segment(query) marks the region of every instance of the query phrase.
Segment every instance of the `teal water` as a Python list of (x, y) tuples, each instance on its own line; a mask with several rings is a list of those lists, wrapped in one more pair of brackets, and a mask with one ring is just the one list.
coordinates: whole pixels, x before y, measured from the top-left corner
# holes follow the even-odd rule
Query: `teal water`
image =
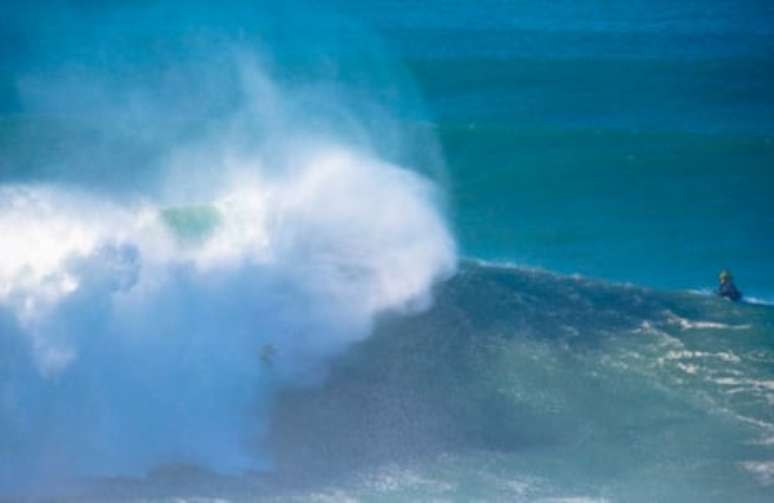
[[(132, 289), (143, 263), (142, 253), (112, 245), (66, 269), (74, 276), (88, 270), (88, 293), (59, 305), (52, 321), (29, 329), (4, 289), (9, 276), (0, 269), (0, 494), (13, 497), (57, 495), (66, 501), (551, 501), (640, 502), (771, 501), (774, 490), (774, 42), (774, 8), (765, 2), (716, 0), (599, 2), (452, 1), (332, 0), (323, 4), (238, 2), (216, 9), (202, 2), (147, 1), (133, 6), (53, 1), (38, 13), (11, 1), (0, 10), (0, 187), (56, 187), (72, 197), (30, 196), (85, 234), (103, 210), (110, 239), (124, 240), (126, 221), (100, 205), (74, 211), (71, 203), (94, 197), (139, 208), (137, 222), (159, 217), (186, 255), (209, 245), (193, 262), (153, 271), (143, 289)], [(435, 281), (432, 302), (380, 312), (357, 329), (339, 326), (335, 304), (313, 303), (320, 291), (335, 298), (379, 266), (342, 266), (336, 257), (359, 261), (363, 250), (351, 237), (407, 212), (404, 200), (385, 211), (359, 189), (322, 198), (300, 212), (302, 223), (331, 213), (343, 219), (317, 225), (294, 229), (260, 207), (249, 217), (287, 231), (253, 237), (254, 225), (228, 197), (211, 206), (206, 197), (235, 163), (258, 152), (262, 163), (248, 174), (271, 177), (295, 172), (295, 155), (329, 139), (424, 175), (440, 190), (432, 195), (457, 243), (461, 263), (456, 274)], [(192, 274), (212, 254), (229, 253), (246, 233), (258, 243), (284, 243), (278, 254), (295, 266), (263, 273), (253, 266), (199, 277)], [(41, 375), (33, 357), (47, 340), (82, 343), (71, 373)], [(172, 277), (153, 307), (138, 308), (130, 318), (112, 318), (124, 291), (150, 290)], [(17, 201), (0, 191), (0, 225), (6, 234), (33, 228), (42, 244), (59, 223), (38, 231), (33, 217), (2, 220)], [(721, 269), (730, 269), (751, 303), (731, 304), (708, 295)], [(232, 46), (269, 69), (271, 84), (233, 64)], [(302, 279), (319, 257), (305, 253), (321, 244), (321, 262), (340, 272), (309, 285)], [(251, 365), (252, 345), (279, 344), (275, 366)], [(100, 469), (58, 474), (62, 458)], [(60, 277), (53, 275), (37, 300), (45, 302)], [(376, 239), (389, 260), (390, 235)], [(294, 209), (304, 197), (290, 197), (281, 203)], [(423, 271), (400, 262), (409, 278)], [(244, 175), (235, 186), (248, 188), (253, 178)], [(362, 204), (347, 214), (347, 199)], [(165, 240), (151, 252), (168, 253)], [(229, 444), (239, 434), (238, 456)], [(71, 411), (69, 400), (88, 408)]]
[[(730, 268), (750, 295), (772, 300), (773, 219), (774, 49), (771, 8), (758, 1), (734, 3), (717, 0), (682, 4), (629, 2), (625, 8), (594, 3), (560, 3), (547, 10), (529, 2), (485, 2), (475, 7), (457, 2), (431, 2), (417, 10), (395, 1), (369, 2), (368, 7), (337, 0), (323, 9), (255, 6), (244, 11), (247, 32), (227, 9), (213, 19), (206, 9), (192, 8), (178, 25), (159, 28), (171, 42), (158, 44), (150, 54), (164, 62), (178, 51), (174, 37), (191, 29), (194, 39), (205, 36), (207, 23), (239, 33), (269, 53), (283, 82), (322, 77), (344, 87), (343, 92), (365, 97), (405, 122), (398, 128), (415, 129), (416, 119), (433, 127), (445, 159), (452, 220), (464, 255), (504, 261), (663, 288), (711, 288), (721, 268)], [(91, 183), (136, 186), (138, 170), (152, 173), (157, 144), (138, 145), (120, 136), (104, 137), (99, 116), (71, 112), (65, 103), (46, 104), (28, 95), (35, 108), (49, 108), (85, 123), (76, 132), (37, 113), (33, 123), (18, 125), (17, 108), (25, 93), (3, 92), (6, 113), (0, 131), (21, 128), (25, 133), (0, 135), (5, 154), (0, 175), (9, 180), (90, 178)], [(7, 47), (6, 65), (20, 74), (52, 66), (50, 46), (64, 43), (64, 52), (103, 66), (107, 50), (121, 72), (144, 57), (141, 49), (121, 41), (132, 30), (153, 30), (153, 14), (108, 35), (100, 28), (81, 37), (106, 37), (106, 46), (90, 50), (67, 30), (68, 16), (53, 10), (51, 25), (33, 40), (21, 36)], [(230, 110), (235, 96), (224, 92), (205, 113), (187, 102), (166, 127), (177, 131), (175, 120), (199, 128), (205, 118)], [(420, 146), (408, 148), (384, 136), (377, 146), (386, 157), (407, 156), (422, 170), (434, 165)], [(73, 153), (72, 144), (88, 146), (86, 160)], [(209, 83), (214, 87), (233, 78), (225, 73)], [(145, 62), (143, 67), (153, 75), (159, 63)], [(61, 166), (62, 149), (67, 152), (69, 168)], [(115, 149), (122, 149), (122, 159), (110, 158)], [(97, 9), (85, 11), (95, 20), (101, 11)], [(143, 82), (147, 77), (132, 75), (129, 80)], [(4, 87), (13, 89), (13, 79), (5, 79)], [(310, 112), (319, 116), (330, 112), (316, 109)], [(22, 9), (10, 13), (25, 19)], [(85, 101), (83, 107), (103, 106)], [(169, 133), (154, 131), (160, 139)]]
[[(771, 413), (770, 400), (772, 314), (770, 307), (739, 307), (710, 298), (681, 293), (661, 293), (579, 279), (558, 278), (550, 274), (466, 263), (456, 278), (444, 286), (433, 309), (415, 318), (386, 321), (372, 338), (335, 363), (330, 380), (321, 391), (296, 393), (282, 401), (277, 421), (279, 461), (303, 473), (337, 471), (337, 460), (309, 453), (343, 452), (344, 473), (351, 471), (350, 462), (367, 467), (365, 474), (343, 479), (344, 495), (376, 501), (437, 499), (455, 501), (550, 501), (574, 498), (584, 501), (721, 501), (734, 497), (744, 501), (765, 501), (770, 498)], [(328, 487), (320, 492), (336, 499), (336, 491)]]
[[(731, 268), (750, 294), (769, 299), (773, 276), (770, 258), (773, 244), (770, 177), (774, 144), (768, 137), (674, 133), (613, 131), (513, 131), (504, 127), (453, 127), (443, 133), (455, 175), (453, 193), (457, 200), (459, 237), (470, 255), (661, 288), (696, 289), (713, 287), (716, 270)], [(486, 170), (473, 169), (484, 164)]]
[[(726, 20), (737, 33), (722, 36), (691, 25), (690, 18), (673, 18), (697, 31), (689, 42), (665, 27), (638, 26), (631, 34), (616, 28), (611, 34), (599, 29), (577, 34), (569, 21), (538, 38), (539, 54), (531, 54), (518, 43), (532, 36), (518, 29), (493, 34), (483, 31), (473, 38), (483, 46), (473, 54), (451, 55), (441, 59), (411, 58), (409, 64), (437, 116), (438, 130), (449, 164), (457, 232), (466, 254), (663, 288), (706, 288), (712, 285), (715, 271), (725, 267), (737, 270), (751, 295), (771, 299), (772, 213), (772, 85), (774, 78), (770, 36), (748, 42), (753, 45), (742, 54), (728, 55), (723, 51), (742, 38), (752, 19)], [(512, 54), (493, 54), (489, 49), (508, 38), (515, 47)], [(642, 53), (624, 54), (618, 52), (627, 40)], [(466, 26), (448, 38), (470, 41)], [(576, 40), (563, 40), (569, 30)]]
[(118, 478), (66, 488), (62, 493), (74, 501), (133, 498), (164, 501), (173, 495), (191, 501), (442, 501), (686, 501), (769, 501), (771, 496), (773, 415), (771, 407), (774, 321), (770, 307), (735, 304), (688, 292), (662, 292), (479, 263), (464, 263), (456, 277), (438, 288), (435, 305), (425, 313), (383, 319), (372, 336), (334, 361), (324, 385), (313, 388), (300, 387), (282, 394), (275, 407), (269, 439), (275, 474), (228, 478), (186, 466), (156, 471), (144, 479)]

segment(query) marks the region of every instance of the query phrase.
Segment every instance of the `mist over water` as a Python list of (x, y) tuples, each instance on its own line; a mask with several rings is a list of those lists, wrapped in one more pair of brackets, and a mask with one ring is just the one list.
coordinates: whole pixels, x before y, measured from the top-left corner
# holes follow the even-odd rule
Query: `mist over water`
[[(455, 270), (455, 247), (440, 210), (441, 199), (430, 179), (395, 162), (412, 159), (429, 174), (442, 168), (427, 135), (424, 158), (414, 157), (394, 122), (378, 103), (370, 103), (356, 82), (325, 78), (345, 69), (306, 73), (271, 66), (272, 55), (259, 39), (267, 21), (293, 23), (293, 16), (283, 8), (258, 11), (248, 6), (226, 7), (201, 29), (199, 24), (210, 11), (201, 3), (183, 7), (160, 1), (149, 6), (69, 9), (65, 3), (44, 14), (51, 23), (40, 29), (21, 13), (10, 38), (31, 55), (29, 60), (12, 62), (15, 93), (5, 107), (19, 106), (23, 115), (4, 136), (10, 147), (0, 175), (0, 353), (0, 450), (5, 461), (0, 467), (0, 485), (13, 489), (72, 477), (141, 474), (160, 465), (188, 463), (227, 473), (268, 469), (273, 461), (263, 447), (265, 422), (274, 392), (285, 385), (312, 386), (324, 380), (327, 360), (369, 333), (375, 316), (389, 311), (417, 311), (429, 305), (431, 284)], [(262, 362), (262, 351), (269, 346), (274, 357)], [(386, 145), (394, 152), (389, 160), (379, 154)]]
[[(50, 0), (0, 3), (0, 498), (75, 501), (415, 501), (770, 502), (774, 484), (774, 313), (772, 309), (774, 110), (773, 8), (755, 0), (580, 2), (426, 1), (222, 2)], [(710, 294), (720, 269), (730, 268), (747, 302), (733, 303)]]

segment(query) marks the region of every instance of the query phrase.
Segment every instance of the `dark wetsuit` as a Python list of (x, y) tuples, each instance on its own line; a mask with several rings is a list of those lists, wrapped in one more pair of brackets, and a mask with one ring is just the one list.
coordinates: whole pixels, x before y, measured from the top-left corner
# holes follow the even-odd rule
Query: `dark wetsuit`
[(737, 301), (742, 298), (742, 294), (735, 286), (732, 281), (725, 281), (727, 282), (722, 282), (718, 288), (717, 293), (720, 297), (724, 297), (733, 301)]

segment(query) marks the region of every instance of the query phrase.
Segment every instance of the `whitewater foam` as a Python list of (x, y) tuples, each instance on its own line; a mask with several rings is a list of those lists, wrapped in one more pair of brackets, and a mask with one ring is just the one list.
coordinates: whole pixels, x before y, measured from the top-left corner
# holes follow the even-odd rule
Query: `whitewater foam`
[(774, 486), (774, 461), (748, 461), (748, 462), (739, 463), (741, 467), (752, 474), (763, 486)]
[(715, 352), (695, 351), (683, 350), (677, 351), (673, 350), (668, 352), (663, 358), (668, 360), (691, 359), (714, 359), (730, 363), (739, 363), (742, 361), (738, 356), (731, 352), (723, 352), (725, 351)]
[[(14, 355), (0, 367), (0, 455), (18, 460), (13, 466), (0, 466), (0, 487), (80, 475), (141, 474), (160, 464), (190, 463), (228, 472), (268, 468), (272, 459), (261, 448), (269, 409), (277, 387), (315, 385), (325, 377), (327, 359), (369, 334), (376, 316), (388, 312), (414, 312), (430, 305), (432, 284), (455, 273), (456, 247), (442, 215), (439, 194), (430, 180), (377, 154), (380, 136), (398, 135), (374, 114), (366, 128), (348, 107), (311, 85), (290, 90), (275, 83), (250, 47), (182, 43), (155, 63), (169, 72), (146, 78), (116, 80), (111, 61), (77, 73), (83, 85), (77, 89), (50, 84), (40, 74), (24, 80), (20, 88), (23, 103), (38, 115), (59, 114), (64, 109), (77, 120), (98, 125), (106, 138), (122, 138), (94, 159), (118, 166), (140, 150), (148, 166), (138, 166), (128, 194), (120, 186), (92, 184), (70, 160), (90, 158), (89, 146), (74, 142), (80, 152), (60, 151), (66, 184), (44, 179), (0, 187), (0, 353)], [(228, 96), (229, 106), (210, 117), (206, 102), (192, 114), (190, 97), (207, 97)], [(149, 128), (133, 136), (126, 122), (128, 102), (134, 116)], [(272, 365), (261, 364), (260, 347), (275, 348)], [(75, 78), (64, 61), (53, 83)], [(224, 79), (197, 81), (203, 69), (223, 73)], [(178, 107), (186, 119), (170, 121)]]
[[(165, 206), (147, 200), (130, 206), (52, 186), (14, 186), (0, 190), (0, 224), (5, 252), (0, 259), (0, 308), (14, 317), (17, 326), (4, 329), (3, 344), (26, 340), (41, 375), (35, 384), (14, 385), (15, 375), (6, 376), (5, 392), (19, 396), (19, 403), (4, 412), (14, 418), (36, 394), (55, 394), (55, 382), (73, 380), (88, 387), (92, 371), (109, 365), (111, 376), (104, 374), (104, 394), (69, 397), (75, 402), (57, 405), (32, 423), (57, 421), (69, 436), (73, 427), (82, 435), (76, 459), (87, 459), (92, 448), (94, 464), (109, 465), (98, 451), (103, 439), (97, 426), (86, 423), (66, 427), (71, 407), (78, 406), (96, 415), (126, 413), (131, 418), (119, 435), (143, 445), (143, 414), (120, 405), (112, 385), (127, 392), (153, 393), (166, 398), (156, 403), (154, 423), (164, 424), (163, 411), (196, 414), (199, 388), (194, 381), (217, 373), (220, 397), (207, 398), (217, 415), (209, 421), (174, 419), (183, 436), (172, 442), (158, 437), (150, 450), (169, 448), (163, 459), (209, 460), (205, 452), (190, 454), (185, 438), (221, 417), (223, 433), (232, 435), (229, 416), (241, 417), (240, 409), (247, 407), (261, 373), (257, 359), (244, 356), (261, 343), (272, 343), (281, 357), (273, 369), (286, 379), (319, 374), (317, 362), (367, 334), (374, 315), (392, 309), (418, 309), (428, 304), (430, 284), (454, 271), (454, 244), (432, 204), (432, 187), (419, 176), (337, 147), (305, 159), (292, 176), (259, 184), (239, 186), (202, 203), (218, 212), (218, 223), (209, 235), (197, 242), (181, 241), (161, 216)], [(46, 447), (26, 434), (19, 441), (29, 444), (18, 456)], [(162, 374), (134, 389), (131, 382), (158, 371)], [(166, 368), (153, 370), (160, 354)], [(238, 441), (218, 441), (237, 450)], [(164, 404), (175, 395), (184, 403)], [(173, 352), (185, 356), (175, 363)], [(4, 436), (21, 434), (5, 431)]]
[(681, 317), (670, 311), (665, 311), (665, 315), (668, 323), (678, 325), (683, 330), (705, 330), (709, 329), (716, 330), (743, 330), (751, 328), (750, 324), (732, 325), (709, 321), (694, 321)]

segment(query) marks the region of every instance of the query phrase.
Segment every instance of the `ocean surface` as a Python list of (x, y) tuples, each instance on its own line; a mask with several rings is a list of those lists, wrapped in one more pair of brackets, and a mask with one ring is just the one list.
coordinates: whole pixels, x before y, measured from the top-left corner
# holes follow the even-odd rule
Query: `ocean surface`
[[(0, 8), (0, 501), (239, 501), (766, 502), (774, 500), (774, 5), (753, 0), (558, 1), (481, 0), (273, 2), (60, 2), (5, 2)], [(733, 303), (711, 295), (721, 269), (730, 269), (747, 302)]]

